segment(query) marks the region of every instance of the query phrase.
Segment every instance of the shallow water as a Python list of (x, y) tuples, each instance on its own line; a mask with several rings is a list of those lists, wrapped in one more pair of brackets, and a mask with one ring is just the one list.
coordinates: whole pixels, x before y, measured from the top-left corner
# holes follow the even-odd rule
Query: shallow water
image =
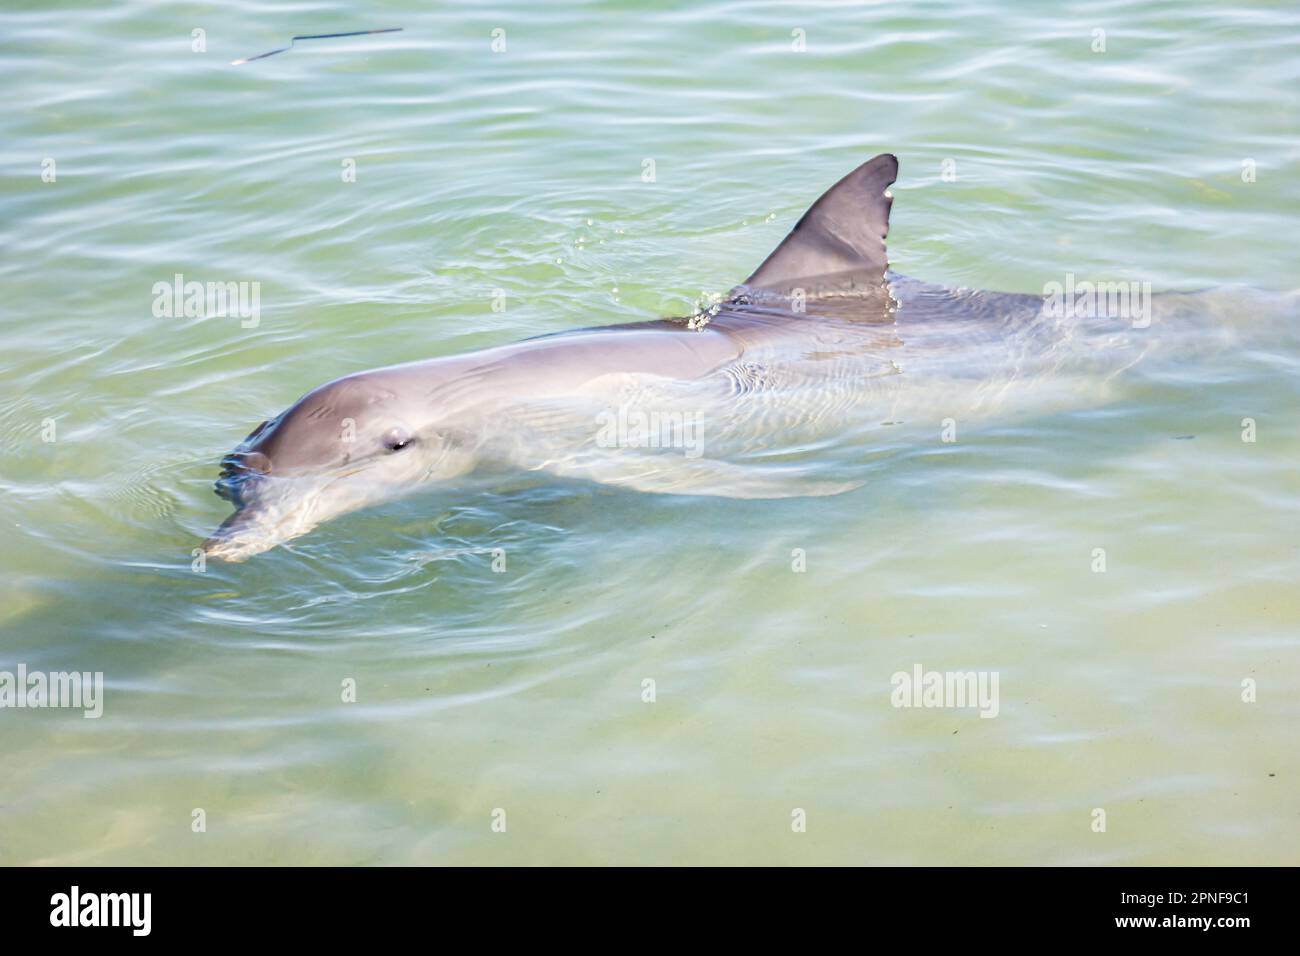
[[(103, 671), (105, 712), (0, 709), (0, 863), (1297, 863), (1300, 498), (1300, 350), (1279, 295), (1298, 288), (1300, 13), (1291, 5), (1075, 3), (1047, 16), (1030, 4), (573, 6), (509, 4), (470, 14), (402, 2), (365, 16), (341, 2), (189, 9), (134, 0), (110, 8), (18, 3), (2, 14), (0, 415), (0, 669)], [(1067, 273), (1169, 289), (1242, 288), (1213, 314), (1258, 334), (1198, 360), (1154, 362), (1077, 405), (980, 423), (861, 455), (862, 488), (840, 497), (750, 501), (651, 495), (546, 480), (423, 495), (343, 518), (247, 564), (191, 570), (191, 551), (229, 510), (211, 491), (220, 458), (255, 424), (335, 375), (590, 325), (680, 314), (747, 275), (820, 191), (862, 160), (887, 149), (901, 158), (889, 245), (896, 270), (951, 285), (1036, 292)], [(891, 675), (915, 666), (998, 674), (1000, 712), (891, 707)], [(154, 283), (186, 279), (260, 282), (260, 320), (154, 317)], [(389, 27), (402, 34), (314, 43), (238, 68), (229, 61), (283, 45), (292, 34)]]

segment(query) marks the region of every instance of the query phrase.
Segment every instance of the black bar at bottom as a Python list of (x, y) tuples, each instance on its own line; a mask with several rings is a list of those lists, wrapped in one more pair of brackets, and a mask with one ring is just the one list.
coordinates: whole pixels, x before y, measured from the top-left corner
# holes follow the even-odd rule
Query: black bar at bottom
[(549, 872), (430, 869), (56, 868), (0, 870), (0, 913), (6, 943), (51, 942), (76, 933), (78, 942), (145, 939), (216, 944), (226, 941), (337, 945), (348, 940), (402, 939), (415, 931), (487, 931), (495, 941), (503, 929), (543, 936), (626, 929), (631, 938), (655, 939), (666, 946), (665, 926), (685, 921), (741, 939), (747, 930), (760, 936), (780, 924), (817, 934), (847, 928), (865, 942), (879, 929), (904, 930), (929, 946), (946, 941), (1037, 940), (1048, 938), (1184, 942), (1197, 937), (1228, 944), (1273, 937), (1292, 925), (1297, 880), (1295, 869), (1205, 868), (1076, 869), (849, 869), (778, 872), (762, 870), (624, 870), (594, 875), (579, 869)]

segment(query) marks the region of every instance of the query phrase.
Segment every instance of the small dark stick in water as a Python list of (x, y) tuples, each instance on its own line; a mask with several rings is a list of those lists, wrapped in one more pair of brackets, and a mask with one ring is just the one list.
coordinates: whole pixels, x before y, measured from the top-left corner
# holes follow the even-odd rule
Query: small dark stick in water
[(314, 35), (301, 35), (292, 37), (289, 46), (279, 48), (257, 55), (232, 61), (232, 65), (240, 65), (288, 51), (293, 48), (294, 44), (300, 40), (309, 40), (348, 37), (395, 32), (399, 32), (404, 28), (385, 28), (381, 29)]

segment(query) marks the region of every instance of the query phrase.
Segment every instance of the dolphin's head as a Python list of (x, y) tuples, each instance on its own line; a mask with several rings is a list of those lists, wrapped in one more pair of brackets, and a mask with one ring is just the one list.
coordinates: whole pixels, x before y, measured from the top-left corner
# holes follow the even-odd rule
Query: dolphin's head
[(307, 532), (326, 520), (393, 497), (424, 479), (461, 473), (466, 469), (448, 434), (431, 421), (419, 402), (404, 401), (394, 373), (379, 371), (345, 377), (315, 389), (277, 417), (260, 424), (224, 461), (215, 492), (235, 505), (236, 510), (202, 546), (210, 557), (239, 562)]

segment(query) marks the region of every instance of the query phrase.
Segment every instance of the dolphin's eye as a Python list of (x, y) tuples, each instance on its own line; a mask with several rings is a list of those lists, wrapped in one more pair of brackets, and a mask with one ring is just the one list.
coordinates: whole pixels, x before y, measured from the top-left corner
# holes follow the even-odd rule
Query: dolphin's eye
[(411, 435), (404, 429), (399, 427), (395, 427), (388, 430), (383, 437), (382, 441), (385, 448), (394, 452), (402, 449), (409, 445), (411, 441)]

